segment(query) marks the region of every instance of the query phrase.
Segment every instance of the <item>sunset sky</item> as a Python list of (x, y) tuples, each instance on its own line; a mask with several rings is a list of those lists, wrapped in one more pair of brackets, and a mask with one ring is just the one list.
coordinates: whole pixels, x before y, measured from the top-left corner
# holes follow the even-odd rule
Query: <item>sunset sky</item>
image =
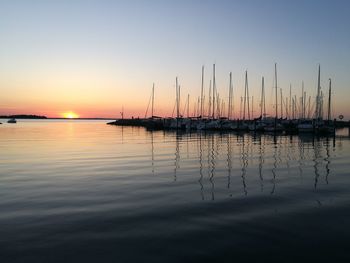
[(171, 116), (175, 100), (175, 76), (179, 77), (183, 107), (189, 92), (191, 101), (191, 112), (200, 93), (201, 77), (201, 66), (205, 66), (206, 101), (208, 96), (209, 82), (212, 77), (212, 64), (217, 63), (217, 87), (221, 97), (227, 100), (228, 92), (229, 72), (232, 71), (233, 78), (235, 115), (239, 116), (239, 102), (244, 90), (244, 72), (248, 69), (249, 89), (255, 101), (256, 115), (258, 115), (258, 99), (260, 99), (261, 77), (265, 77), (267, 107), (272, 114), (274, 62), (278, 68), (278, 85), (287, 95), (291, 83), (293, 95), (301, 96), (301, 84), (304, 80), (307, 95), (315, 99), (317, 84), (317, 67), (321, 64), (321, 87), (328, 96), (328, 79), (332, 78), (334, 117), (344, 113), (346, 119), (350, 119), (350, 0), (311, 1), (260, 1), (168, 1), (164, 0), (132, 1), (78, 0), (56, 1), (34, 1), (0, 0), (0, 115), (21, 113), (45, 115), (49, 117), (62, 117), (64, 113), (71, 112), (81, 117), (101, 117), (118, 118), (123, 107), (126, 116), (144, 116), (151, 92), (153, 81), (155, 85), (155, 115)]

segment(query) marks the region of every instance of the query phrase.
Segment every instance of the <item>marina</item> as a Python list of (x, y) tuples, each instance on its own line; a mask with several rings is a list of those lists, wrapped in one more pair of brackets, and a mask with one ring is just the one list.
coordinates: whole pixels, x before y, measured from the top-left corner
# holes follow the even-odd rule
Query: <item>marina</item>
[[(149, 109), (149, 103), (146, 111), (145, 118), (119, 119), (113, 122), (106, 123), (110, 125), (129, 126), (140, 126), (152, 130), (157, 130), (162, 129), (166, 130), (205, 131), (224, 131), (277, 133), (296, 134), (309, 133), (321, 135), (334, 135), (338, 123), (336, 119), (332, 119), (332, 111), (331, 96), (332, 92), (331, 79), (329, 79), (329, 85), (327, 106), (327, 110), (324, 110), (325, 104), (320, 82), (320, 64), (318, 67), (318, 75), (317, 92), (314, 105), (311, 105), (311, 98), (309, 95), (309, 101), (306, 105), (306, 93), (302, 84), (302, 95), (298, 105), (296, 97), (292, 98), (291, 87), (289, 99), (283, 99), (282, 92), (280, 88), (280, 101), (278, 101), (277, 64), (275, 64), (275, 77), (274, 81), (275, 85), (275, 102), (274, 107), (275, 113), (274, 117), (268, 116), (266, 112), (264, 77), (262, 79), (260, 109), (260, 116), (257, 118), (252, 118), (253, 114), (253, 97), (250, 105), (247, 70), (245, 73), (245, 82), (243, 104), (241, 102), (241, 107), (244, 113), (240, 112), (240, 118), (236, 119), (232, 118), (234, 114), (232, 105), (233, 97), (232, 74), (229, 74), (229, 92), (227, 114), (225, 117), (223, 107), (225, 101), (220, 101), (219, 96), (216, 91), (216, 72), (215, 64), (213, 64), (213, 72), (212, 99), (209, 95), (209, 101), (207, 108), (207, 113), (205, 110), (203, 81), (204, 77), (204, 66), (202, 66), (202, 75), (201, 96), (197, 103), (199, 116), (190, 117), (189, 108), (189, 94), (185, 106), (187, 110), (187, 118), (181, 112), (181, 97), (180, 86), (176, 76), (176, 100), (175, 104), (176, 112), (176, 117), (167, 118), (154, 116), (154, 83), (152, 88), (152, 92), (150, 100), (151, 106), (151, 117), (147, 118), (147, 114)], [(211, 95), (211, 84), (208, 94)], [(326, 111), (326, 119), (324, 117)]]
[(286, 263), (349, 263), (350, 217), (350, 105), (348, 100), (350, 95), (350, 1), (342, 0), (300, 1), (222, 0), (212, 1), (190, 0), (167, 1), (151, 0), (73, 0), (48, 1), (26, 0), (0, 1), (0, 30), (1, 34), (0, 67), (0, 263)]

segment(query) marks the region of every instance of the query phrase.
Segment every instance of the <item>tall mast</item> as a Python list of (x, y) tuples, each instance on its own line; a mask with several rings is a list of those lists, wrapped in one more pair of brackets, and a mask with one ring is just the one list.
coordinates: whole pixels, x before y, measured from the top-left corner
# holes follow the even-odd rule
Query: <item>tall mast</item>
[(254, 96), (252, 96), (251, 105), (251, 118), (254, 119), (253, 115), (254, 117), (254, 112), (253, 114), (254, 110), (253, 111), (254, 104), (254, 100), (253, 102)]
[(178, 119), (179, 115), (179, 110), (178, 95), (178, 80), (176, 76), (176, 116)]
[(177, 77), (176, 78), (176, 117), (179, 118), (180, 118), (180, 88)]
[(277, 92), (277, 63), (275, 63), (275, 104), (276, 102), (275, 106), (276, 104), (275, 109), (275, 118), (277, 122), (278, 115), (278, 111), (277, 106), (278, 108)]
[(229, 75), (229, 96), (228, 111), (228, 121), (231, 117), (232, 109), (232, 72), (230, 72)]
[(212, 118), (215, 119), (215, 100), (216, 86), (215, 71), (215, 64), (213, 64), (213, 101), (212, 110), (213, 110), (212, 114)]
[(316, 106), (316, 114), (315, 118), (318, 119), (319, 119), (321, 114), (320, 105), (320, 89), (321, 91), (320, 83), (320, 66), (319, 64), (318, 73), (318, 84), (317, 89)]
[(245, 73), (245, 90), (244, 99), (243, 116), (243, 120), (245, 120), (246, 106), (247, 103), (247, 107), (248, 119), (250, 119), (250, 113), (249, 100), (249, 96), (248, 85), (247, 70)]
[(289, 94), (290, 92), (289, 97), (289, 118), (292, 119), (292, 96), (291, 87), (291, 83), (290, 85), (290, 90)]
[(178, 97), (179, 109), (179, 117), (183, 116), (181, 114), (181, 100), (180, 102), (181, 94), (181, 85), (178, 85), (178, 95), (179, 93)]
[(246, 85), (247, 79), (247, 70), (245, 73), (245, 87), (244, 94), (243, 109), (243, 120), (245, 120), (245, 116), (246, 102), (246, 89), (247, 83)]
[(204, 104), (203, 106), (204, 101), (203, 103), (204, 87), (204, 64), (202, 67), (202, 71), (201, 86), (201, 91), (200, 106), (200, 116), (203, 117), (203, 110)]
[(331, 117), (331, 80), (329, 77), (329, 89), (328, 104), (328, 122), (330, 121)]
[(302, 80), (302, 98), (301, 102), (302, 106), (301, 117), (302, 118), (306, 117), (304, 115), (304, 83)]
[(281, 108), (281, 117), (283, 120), (283, 99), (282, 92), (282, 88), (280, 88), (280, 97), (281, 105), (280, 110)]
[(190, 100), (190, 96), (188, 93), (187, 104), (187, 118), (189, 118), (189, 108)]
[(240, 104), (240, 119), (242, 119), (242, 104), (243, 98), (241, 95)]
[(249, 121), (251, 117), (250, 114), (250, 109), (249, 94), (248, 83), (247, 70), (246, 73), (246, 80), (247, 96), (247, 109), (248, 115), (248, 119)]
[(262, 84), (261, 99), (261, 106), (260, 104), (261, 112), (260, 116), (262, 119), (264, 115), (264, 118), (266, 114), (265, 99), (265, 94), (264, 81), (264, 77), (262, 77)]
[(200, 98), (198, 95), (197, 102), (197, 114), (195, 116), (201, 115), (200, 114), (200, 112), (201, 108), (200, 110), (201, 104)]
[(154, 114), (154, 84), (153, 82), (152, 93), (152, 108), (151, 112), (152, 112), (151, 118), (153, 118)]

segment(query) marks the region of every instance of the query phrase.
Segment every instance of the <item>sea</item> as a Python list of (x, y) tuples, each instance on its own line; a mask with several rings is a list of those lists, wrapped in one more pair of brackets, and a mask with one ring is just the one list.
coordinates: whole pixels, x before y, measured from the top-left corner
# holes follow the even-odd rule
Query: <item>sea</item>
[(0, 186), (0, 262), (6, 263), (75, 262), (350, 262), (350, 138), (348, 129), (338, 130), (335, 137), (316, 137), (312, 135), (283, 135), (244, 133), (149, 131), (141, 127), (124, 127), (108, 125), (101, 120), (18, 120), (17, 124), (9, 124), (0, 119)]

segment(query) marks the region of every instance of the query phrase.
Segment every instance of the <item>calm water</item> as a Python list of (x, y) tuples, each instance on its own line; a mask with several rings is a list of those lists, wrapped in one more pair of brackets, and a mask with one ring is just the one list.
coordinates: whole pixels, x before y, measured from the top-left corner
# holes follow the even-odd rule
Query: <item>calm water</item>
[(291, 136), (262, 136), (212, 133), (178, 134), (174, 132), (148, 132), (142, 128), (124, 128), (105, 125), (105, 121), (19, 121), (16, 125), (0, 124), (0, 262), (244, 262), (350, 262), (350, 143), (347, 130), (335, 139)]

